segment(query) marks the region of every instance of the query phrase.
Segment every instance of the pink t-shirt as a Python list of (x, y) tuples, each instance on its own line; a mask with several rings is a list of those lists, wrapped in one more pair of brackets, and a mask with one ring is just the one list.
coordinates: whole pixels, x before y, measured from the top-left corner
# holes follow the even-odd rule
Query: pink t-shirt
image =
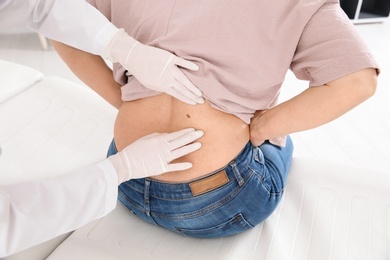
[[(234, 1), (230, 0), (114, 0), (87, 0), (98, 9), (119, 28), (123, 28), (133, 37), (142, 43), (167, 50), (182, 58), (192, 61), (200, 66), (199, 72), (183, 70), (190, 80), (202, 91), (204, 96), (214, 108), (235, 115), (249, 124), (256, 110), (264, 110), (276, 105), (281, 86), (289, 68), (300, 79), (311, 81), (309, 86), (319, 86), (350, 73), (369, 67), (378, 68), (377, 63), (336, 0), (299, 0), (273, 1), (251, 0)], [(144, 87), (132, 76), (127, 77), (123, 68), (118, 64), (114, 64), (114, 77), (122, 86), (122, 100), (128, 101), (160, 94)], [(283, 138), (273, 143), (283, 145)]]

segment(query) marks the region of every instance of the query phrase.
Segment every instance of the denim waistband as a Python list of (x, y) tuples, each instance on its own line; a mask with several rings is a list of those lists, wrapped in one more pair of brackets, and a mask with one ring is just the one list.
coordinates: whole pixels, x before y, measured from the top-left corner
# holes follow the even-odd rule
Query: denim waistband
[(235, 181), (240, 185), (242, 185), (244, 181), (246, 171), (244, 170), (257, 154), (254, 151), (259, 148), (254, 148), (250, 142), (248, 142), (241, 152), (231, 161), (225, 166), (213, 172), (191, 181), (178, 183), (166, 182), (155, 180), (149, 178), (141, 179), (133, 179), (123, 184), (127, 185), (138, 191), (142, 193), (148, 188), (148, 196), (163, 199), (182, 199), (195, 197), (194, 196), (190, 186), (190, 183), (204, 179), (219, 173), (224, 170), (229, 179), (226, 184)]

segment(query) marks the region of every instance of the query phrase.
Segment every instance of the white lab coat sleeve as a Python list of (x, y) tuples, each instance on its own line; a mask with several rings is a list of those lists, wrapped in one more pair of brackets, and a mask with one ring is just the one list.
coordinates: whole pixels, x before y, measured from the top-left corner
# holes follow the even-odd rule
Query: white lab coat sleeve
[(117, 201), (118, 178), (114, 166), (107, 160), (100, 163), (72, 173), (59, 178), (40, 181), (32, 181), (0, 187), (0, 257), (4, 257), (22, 250), (49, 240), (57, 236), (74, 230), (86, 224), (91, 221), (104, 216), (115, 208)]
[(0, 0), (0, 30), (28, 27), (51, 39), (62, 42), (73, 47), (101, 56), (103, 47), (106, 46), (118, 28), (108, 21), (108, 19), (95, 8), (84, 0)]

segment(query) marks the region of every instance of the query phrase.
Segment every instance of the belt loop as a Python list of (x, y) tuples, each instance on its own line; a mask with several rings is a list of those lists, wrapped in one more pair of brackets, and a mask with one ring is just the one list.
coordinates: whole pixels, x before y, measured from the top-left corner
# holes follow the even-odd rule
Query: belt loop
[(258, 162), (262, 164), (264, 164), (265, 160), (264, 161), (264, 156), (262, 150), (261, 151), (260, 147), (255, 147), (252, 152), (253, 152), (253, 157), (254, 157), (253, 159)]
[(230, 165), (232, 169), (236, 179), (240, 187), (241, 186), (244, 184), (244, 180), (241, 175), (239, 171), (235, 162), (236, 161), (232, 161), (230, 164)]
[(150, 215), (150, 206), (149, 193), (150, 185), (150, 181), (149, 179), (145, 179), (144, 194), (144, 202), (145, 212), (149, 217)]

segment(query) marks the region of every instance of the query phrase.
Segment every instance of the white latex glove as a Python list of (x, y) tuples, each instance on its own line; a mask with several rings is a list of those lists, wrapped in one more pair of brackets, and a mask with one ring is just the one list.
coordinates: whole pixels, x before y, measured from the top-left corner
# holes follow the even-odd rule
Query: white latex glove
[(180, 58), (169, 52), (158, 48), (145, 45), (139, 42), (130, 36), (121, 28), (114, 35), (109, 43), (103, 50), (102, 56), (112, 62), (118, 62), (145, 87), (161, 92), (164, 92), (186, 103), (194, 105), (198, 103), (204, 103), (201, 92), (185, 75), (178, 67), (196, 71), (200, 69), (197, 65), (184, 59)]
[(186, 170), (192, 167), (191, 163), (187, 162), (170, 164), (171, 161), (188, 154), (199, 149), (202, 145), (198, 142), (192, 143), (203, 135), (203, 131), (191, 128), (187, 128), (177, 132), (160, 134), (156, 133), (143, 137), (126, 147), (120, 152), (108, 158), (109, 160), (114, 166), (118, 174), (119, 184), (130, 179), (142, 178), (161, 174), (166, 172)]

